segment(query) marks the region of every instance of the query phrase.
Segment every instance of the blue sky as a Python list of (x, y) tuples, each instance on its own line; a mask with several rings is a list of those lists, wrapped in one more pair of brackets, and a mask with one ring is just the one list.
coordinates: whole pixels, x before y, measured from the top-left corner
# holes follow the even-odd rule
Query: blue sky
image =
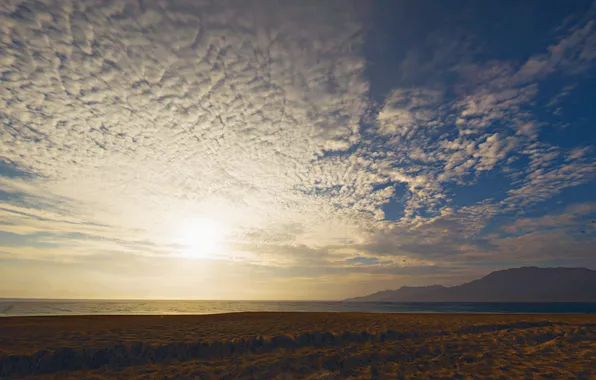
[(0, 124), (0, 297), (163, 298), (230, 299), (338, 299), (405, 285), (458, 284), (502, 268), (521, 265), (596, 267), (596, 107), (596, 4), (592, 1), (325, 1), (222, 1), (210, 5), (195, 1), (130, 3), (121, 2), (24, 0), (1, 4)]

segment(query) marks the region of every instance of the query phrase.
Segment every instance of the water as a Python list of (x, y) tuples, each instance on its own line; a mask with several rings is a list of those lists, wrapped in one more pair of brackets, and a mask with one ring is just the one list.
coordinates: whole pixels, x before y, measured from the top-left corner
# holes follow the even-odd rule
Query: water
[(596, 303), (411, 303), (372, 302), (368, 303), (332, 301), (328, 302), (318, 301), (164, 301), (142, 300), (126, 301), (116, 300), (22, 300), (0, 299), (0, 316), (82, 315), (104, 315), (141, 314), (154, 315), (177, 314), (210, 314), (255, 311), (312, 312), (364, 312), (389, 313), (561, 313), (596, 314)]

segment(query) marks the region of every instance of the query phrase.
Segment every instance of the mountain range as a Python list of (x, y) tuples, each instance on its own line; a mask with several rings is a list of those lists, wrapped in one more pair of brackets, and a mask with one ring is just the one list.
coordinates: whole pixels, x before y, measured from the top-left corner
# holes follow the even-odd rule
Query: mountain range
[(404, 286), (397, 290), (387, 290), (360, 297), (345, 299), (351, 302), (596, 302), (596, 271), (585, 268), (553, 268), (521, 267), (492, 272), (484, 277), (461, 285), (449, 287), (438, 285), (419, 287), (412, 287)]

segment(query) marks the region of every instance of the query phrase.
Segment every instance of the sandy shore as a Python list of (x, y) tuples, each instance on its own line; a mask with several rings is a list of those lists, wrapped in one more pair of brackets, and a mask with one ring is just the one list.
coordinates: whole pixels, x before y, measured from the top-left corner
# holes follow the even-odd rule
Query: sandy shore
[(596, 379), (596, 315), (483, 315), (435, 314), (298, 313), (239, 313), (233, 314), (198, 316), (104, 316), (17, 317), (0, 318), (0, 377), (11, 378), (62, 379), (132, 379), (192, 378), (207, 379), (271, 378), (286, 379), (384, 378), (425, 379), (478, 378), (511, 379), (515, 378)]

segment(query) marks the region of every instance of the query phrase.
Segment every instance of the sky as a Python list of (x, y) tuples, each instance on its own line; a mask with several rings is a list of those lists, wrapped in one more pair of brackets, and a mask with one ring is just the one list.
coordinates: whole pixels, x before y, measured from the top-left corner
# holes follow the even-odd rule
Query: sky
[(457, 285), (502, 268), (525, 266), (596, 267), (596, 2), (579, 0), (318, 1), (78, 0), (8, 0), (0, 1), (0, 297), (166, 299), (340, 299), (408, 285)]

